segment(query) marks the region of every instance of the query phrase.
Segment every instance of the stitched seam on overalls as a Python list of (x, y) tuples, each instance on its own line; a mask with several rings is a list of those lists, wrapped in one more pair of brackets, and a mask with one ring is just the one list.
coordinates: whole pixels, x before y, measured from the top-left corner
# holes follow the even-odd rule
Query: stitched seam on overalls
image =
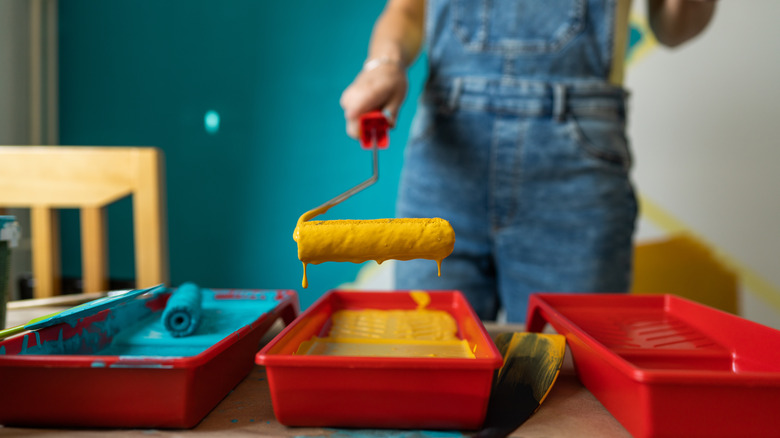
[[(490, 160), (488, 164), (489, 186), (490, 188), (488, 192), (488, 205), (491, 230), (496, 230), (499, 225), (499, 220), (497, 212), (496, 198), (497, 184), (497, 171), (496, 173), (498, 154), (498, 132), (497, 134), (498, 120), (494, 116), (491, 121), (492, 123), (490, 141)], [(490, 233), (491, 239), (492, 241), (492, 233)]]

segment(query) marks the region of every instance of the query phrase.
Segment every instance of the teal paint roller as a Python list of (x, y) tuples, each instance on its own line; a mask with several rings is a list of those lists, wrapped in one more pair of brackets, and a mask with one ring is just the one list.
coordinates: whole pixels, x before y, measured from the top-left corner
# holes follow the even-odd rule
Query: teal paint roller
[(182, 337), (192, 335), (197, 329), (201, 322), (202, 310), (202, 295), (201, 290), (195, 283), (188, 282), (183, 284), (171, 294), (164, 311), (162, 315), (163, 325), (173, 337)]

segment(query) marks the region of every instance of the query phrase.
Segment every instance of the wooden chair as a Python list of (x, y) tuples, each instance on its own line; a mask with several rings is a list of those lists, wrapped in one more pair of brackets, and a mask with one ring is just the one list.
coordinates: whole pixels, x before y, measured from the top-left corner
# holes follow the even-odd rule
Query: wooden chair
[(127, 196), (132, 196), (135, 262), (136, 268), (136, 287), (140, 288), (168, 282), (168, 250), (163, 155), (159, 149), (148, 147), (75, 147), (53, 146), (0, 146), (0, 207), (31, 208), (31, 230), (22, 230), (32, 238), (34, 290), (35, 299), (59, 294), (60, 273), (58, 208), (76, 208), (80, 210), (84, 292), (107, 291), (108, 281), (107, 269), (108, 261), (105, 206)]

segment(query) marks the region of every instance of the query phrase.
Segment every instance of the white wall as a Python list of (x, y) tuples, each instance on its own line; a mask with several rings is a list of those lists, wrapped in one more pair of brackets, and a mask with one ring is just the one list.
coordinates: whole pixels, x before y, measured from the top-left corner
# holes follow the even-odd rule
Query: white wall
[[(0, 0), (0, 145), (19, 145), (30, 144), (30, 2), (26, 0)], [(17, 248), (12, 251), (12, 272), (9, 289), (12, 298), (18, 298), (15, 280), (16, 273), (31, 271), (29, 231), (23, 226), (22, 232), (24, 237)], [(7, 213), (15, 215), (22, 224), (29, 224), (29, 210), (12, 209)]]
[[(775, 134), (780, 121), (780, 33), (776, 23), (780, 21), (780, 3), (775, 0), (753, 0), (749, 2), (721, 0), (712, 23), (702, 36), (675, 50), (657, 46), (647, 51), (627, 68), (626, 85), (632, 92), (629, 130), (636, 160), (634, 179), (640, 194), (661, 208), (663, 212), (706, 243), (739, 274), (742, 281), (739, 304), (741, 316), (780, 329), (780, 171), (780, 141)], [(352, 287), (384, 289), (392, 288), (391, 263), (387, 262), (380, 267), (368, 263)], [(639, 241), (661, 237), (669, 232), (657, 218), (644, 214), (640, 221), (637, 237)], [(634, 0), (635, 13), (645, 15), (645, 0)]]
[(2, 0), (0, 4), (0, 144), (27, 144), (29, 135), (29, 2), (25, 0)]
[[(699, 38), (678, 49), (654, 48), (627, 70), (626, 86), (632, 91), (630, 133), (636, 158), (635, 179), (639, 191), (688, 227), (727, 259), (739, 273), (756, 281), (743, 287), (741, 313), (749, 319), (780, 329), (780, 163), (780, 141), (776, 131), (780, 121), (780, 37), (780, 2), (773, 0), (734, 1), (721, 0), (712, 24)], [(640, 226), (639, 239), (663, 232), (646, 216)]]

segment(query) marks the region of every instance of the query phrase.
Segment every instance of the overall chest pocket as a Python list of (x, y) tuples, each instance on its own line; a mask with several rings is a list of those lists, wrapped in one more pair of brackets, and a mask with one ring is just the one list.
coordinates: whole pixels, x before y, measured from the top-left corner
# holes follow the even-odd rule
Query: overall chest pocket
[(493, 52), (503, 54), (528, 54), (556, 52), (583, 30), (585, 24), (586, 0), (453, 0), (451, 6), (454, 32), (469, 52)]

